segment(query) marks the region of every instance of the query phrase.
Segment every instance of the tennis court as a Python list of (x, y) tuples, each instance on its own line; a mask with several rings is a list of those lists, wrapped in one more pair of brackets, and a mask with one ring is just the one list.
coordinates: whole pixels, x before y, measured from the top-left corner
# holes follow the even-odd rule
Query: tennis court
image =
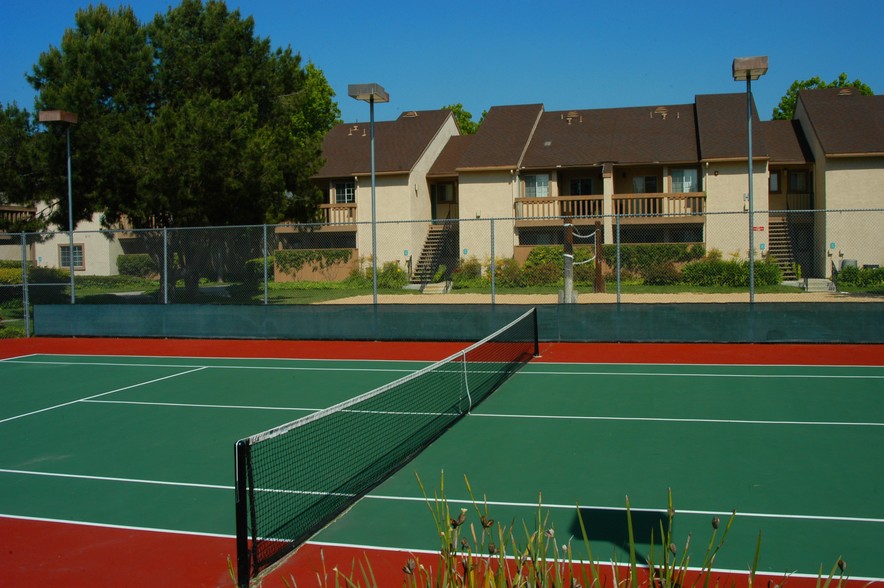
[[(626, 561), (625, 496), (630, 498), (639, 549), (647, 549), (667, 510), (667, 489), (673, 490), (677, 546), (692, 532), (700, 559), (711, 529), (710, 519), (738, 514), (715, 568), (746, 572), (762, 532), (761, 570), (796, 583), (843, 558), (854, 580), (884, 582), (884, 471), (880, 454), (884, 443), (884, 358), (880, 346), (700, 345), (543, 345), (537, 357), (414, 459), (317, 535), (279, 572), (305, 586), (316, 585), (315, 552), (343, 553), (342, 570), (366, 552), (378, 576), (381, 562), (394, 561), (393, 578), (401, 585), (401, 567), (409, 555), (438, 551), (437, 534), (416, 478), (433, 494), (444, 470), (445, 493), (452, 506), (470, 505), (463, 477), (497, 521), (534, 521), (540, 497), (558, 542), (580, 541), (577, 503), (599, 559)], [(106, 342), (103, 356), (98, 342), (44, 340), (2, 349), (0, 435), (4, 449), (0, 461), (0, 557), (13, 585), (96, 585), (124, 577), (127, 585), (231, 586), (227, 558), (235, 559), (234, 444), (240, 439), (329, 407), (410, 374), (460, 347), (453, 344), (374, 344), (302, 345), (263, 358), (247, 343)], [(264, 586), (283, 585), (270, 575)]]

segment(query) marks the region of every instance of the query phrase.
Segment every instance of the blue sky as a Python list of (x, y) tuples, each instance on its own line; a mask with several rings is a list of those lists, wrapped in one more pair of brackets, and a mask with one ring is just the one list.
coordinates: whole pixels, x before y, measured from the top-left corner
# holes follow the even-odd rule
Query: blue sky
[[(254, 17), (258, 36), (269, 37), (274, 48), (288, 46), (322, 69), (335, 92), (345, 122), (368, 120), (368, 106), (347, 96), (348, 83), (378, 82), (390, 93), (391, 103), (376, 106), (377, 120), (393, 120), (403, 111), (433, 109), (459, 102), (478, 119), (483, 110), (495, 105), (543, 103), (547, 110), (666, 105), (692, 103), (696, 94), (745, 92), (745, 84), (732, 81), (731, 64), (734, 57), (769, 55), (770, 72), (752, 86), (761, 117), (766, 119), (793, 81), (818, 75), (829, 82), (843, 71), (852, 79), (859, 78), (879, 94), (884, 92), (884, 4), (881, 0), (721, 2), (717, 0), (629, 1), (510, 0), (495, 2), (449, 0), (442, 2), (379, 0), (374, 2), (330, 0), (229, 0), (228, 7)], [(32, 110), (34, 94), (24, 78), (43, 51), (60, 42), (64, 30), (72, 26), (75, 11), (89, 0), (4, 0), (0, 22), (0, 101)], [(168, 9), (171, 0), (132, 0), (128, 3), (143, 22)]]

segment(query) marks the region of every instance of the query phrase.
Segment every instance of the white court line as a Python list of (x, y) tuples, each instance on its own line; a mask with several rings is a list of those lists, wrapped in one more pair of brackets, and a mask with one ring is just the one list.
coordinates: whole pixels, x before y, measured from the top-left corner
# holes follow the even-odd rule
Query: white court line
[(17, 515), (0, 513), (0, 518), (38, 522), (44, 522), (62, 524), (133, 531), (138, 531), (189, 536), (226, 538), (235, 538), (235, 535), (167, 529), (134, 526), (71, 520)]
[[(0, 469), (0, 473), (76, 479), (86, 480), (205, 489), (233, 490), (235, 486), (125, 478), (7, 469)], [(883, 524), (884, 519), (867, 517), (849, 517), (825, 515), (788, 514), (776, 513), (737, 512), (737, 517), (749, 517), (756, 518), (810, 520)], [(626, 511), (625, 507), (598, 506), (567, 504), (543, 503), (544, 508), (560, 510), (580, 509), (589, 510)], [(426, 503), (428, 499), (422, 496), (397, 496), (369, 494), (363, 498), (373, 500)], [(537, 503), (497, 501), (482, 501), (490, 506), (525, 508), (537, 509)], [(724, 511), (677, 509), (676, 514), (730, 516), (733, 511)], [(631, 512), (642, 512), (667, 514), (665, 509), (638, 508), (630, 507)], [(296, 494), (319, 494), (315, 491), (269, 490), (262, 490), (266, 492), (276, 492)], [(469, 505), (473, 504), (472, 500), (446, 498), (447, 503)]]
[(242, 405), (226, 405), (210, 404), (188, 403), (155, 402), (135, 401), (105, 400), (95, 400), (91, 399), (81, 401), (86, 403), (115, 404), (153, 406), (181, 407), (188, 408), (206, 408), (229, 409), (261, 410), (282, 411), (317, 412), (323, 408), (293, 407), (280, 407), (264, 406)]
[(77, 399), (67, 402), (7, 418), (0, 420), (0, 424), (21, 418), (60, 408), (111, 394), (173, 378), (185, 375), (206, 369), (205, 367), (194, 368), (186, 371), (139, 383), (83, 398)]
[[(414, 370), (395, 368), (343, 368), (310, 366), (312, 367), (284, 366), (223, 365), (205, 365), (149, 363), (89, 362), (38, 361), (3, 360), (9, 363), (15, 363), (29, 365), (52, 365), (98, 367), (119, 367), (128, 368), (139, 367), (162, 368), (203, 368), (241, 370), (295, 371), (345, 372), (410, 373)], [(311, 360), (289, 360), (293, 361), (313, 361)]]
[(113, 477), (89, 475), (77, 474), (69, 474), (53, 472), (46, 472), (23, 470), (0, 468), (0, 473), (58, 478), (76, 479), (94, 481), (112, 482), (181, 487), (207, 489), (234, 490), (234, 485), (221, 485), (166, 481), (142, 479)]
[(884, 423), (876, 422), (801, 421), (763, 420), (717, 419), (648, 417), (583, 416), (577, 415), (531, 415), (488, 413), (479, 413), (473, 412), (468, 416), (477, 417), (532, 419), (570, 420), (601, 421), (669, 422), (678, 423), (705, 423), (771, 425), (823, 426), (848, 426), (871, 427), (882, 427)]
[(528, 376), (533, 375), (599, 376), (638, 377), (675, 377), (718, 378), (746, 378), (769, 379), (884, 379), (884, 374), (880, 375), (871, 374), (867, 375), (859, 375), (847, 374), (843, 375), (833, 374), (753, 374), (727, 373), (704, 373), (682, 372), (614, 372), (594, 371), (590, 372), (580, 371), (537, 371), (533, 370), (527, 371), (523, 370), (515, 374)]

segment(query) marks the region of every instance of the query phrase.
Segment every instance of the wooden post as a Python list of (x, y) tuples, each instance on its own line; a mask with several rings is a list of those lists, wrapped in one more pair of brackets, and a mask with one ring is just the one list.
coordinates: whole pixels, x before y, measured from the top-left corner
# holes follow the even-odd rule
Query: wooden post
[(603, 272), (604, 259), (603, 256), (603, 234), (600, 220), (595, 222), (595, 268), (594, 291), (596, 293), (604, 293), (606, 290)]
[(565, 240), (564, 247), (564, 304), (571, 304), (573, 299), (573, 265), (574, 261), (573, 248), (573, 226), (571, 217), (564, 217)]

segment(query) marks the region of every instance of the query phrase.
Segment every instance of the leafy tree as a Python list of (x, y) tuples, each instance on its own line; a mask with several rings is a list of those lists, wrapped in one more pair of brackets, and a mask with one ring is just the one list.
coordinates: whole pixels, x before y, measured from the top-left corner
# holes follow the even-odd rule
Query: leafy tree
[[(35, 147), (36, 128), (29, 113), (13, 103), (0, 110), (0, 205), (9, 204), (30, 206), (36, 202), (41, 180), (39, 153)], [(38, 230), (40, 226), (37, 218), (13, 222), (0, 219), (0, 231), (9, 231), (13, 232)]]
[(472, 114), (464, 109), (462, 103), (459, 103), (451, 105), (444, 106), (441, 108), (452, 110), (457, 125), (462, 135), (475, 134), (483, 121), (488, 111), (484, 111), (481, 118), (478, 122), (474, 122)]
[[(102, 4), (77, 11), (74, 28), (65, 32), (60, 46), (42, 54), (29, 80), (38, 92), (37, 108), (77, 111), (80, 121), (72, 130), (74, 165), (74, 218), (87, 219), (95, 212), (102, 212), (105, 225), (112, 226), (125, 222), (136, 228), (155, 228), (258, 224), (283, 220), (314, 220), (322, 194), (309, 178), (321, 166), (321, 138), (340, 116), (334, 94), (321, 71), (311, 64), (302, 67), (300, 56), (289, 48), (272, 50), (269, 39), (256, 38), (253, 19), (229, 10), (223, 1), (182, 0), (180, 5), (142, 25), (128, 6), (113, 10)], [(207, 257), (214, 244), (195, 237), (179, 241), (169, 255), (177, 259), (189, 290), (194, 292)], [(63, 156), (62, 128), (51, 128), (52, 158)], [(64, 169), (58, 161), (49, 161), (49, 169)]]
[(848, 81), (847, 73), (841, 73), (839, 77), (828, 84), (818, 76), (806, 80), (793, 82), (786, 94), (783, 96), (777, 107), (774, 108), (772, 118), (776, 120), (792, 120), (797, 102), (798, 92), (803, 89), (816, 89), (831, 88), (854, 87), (860, 90), (860, 93), (864, 95), (873, 95), (874, 93), (870, 87), (858, 79), (852, 81)]

